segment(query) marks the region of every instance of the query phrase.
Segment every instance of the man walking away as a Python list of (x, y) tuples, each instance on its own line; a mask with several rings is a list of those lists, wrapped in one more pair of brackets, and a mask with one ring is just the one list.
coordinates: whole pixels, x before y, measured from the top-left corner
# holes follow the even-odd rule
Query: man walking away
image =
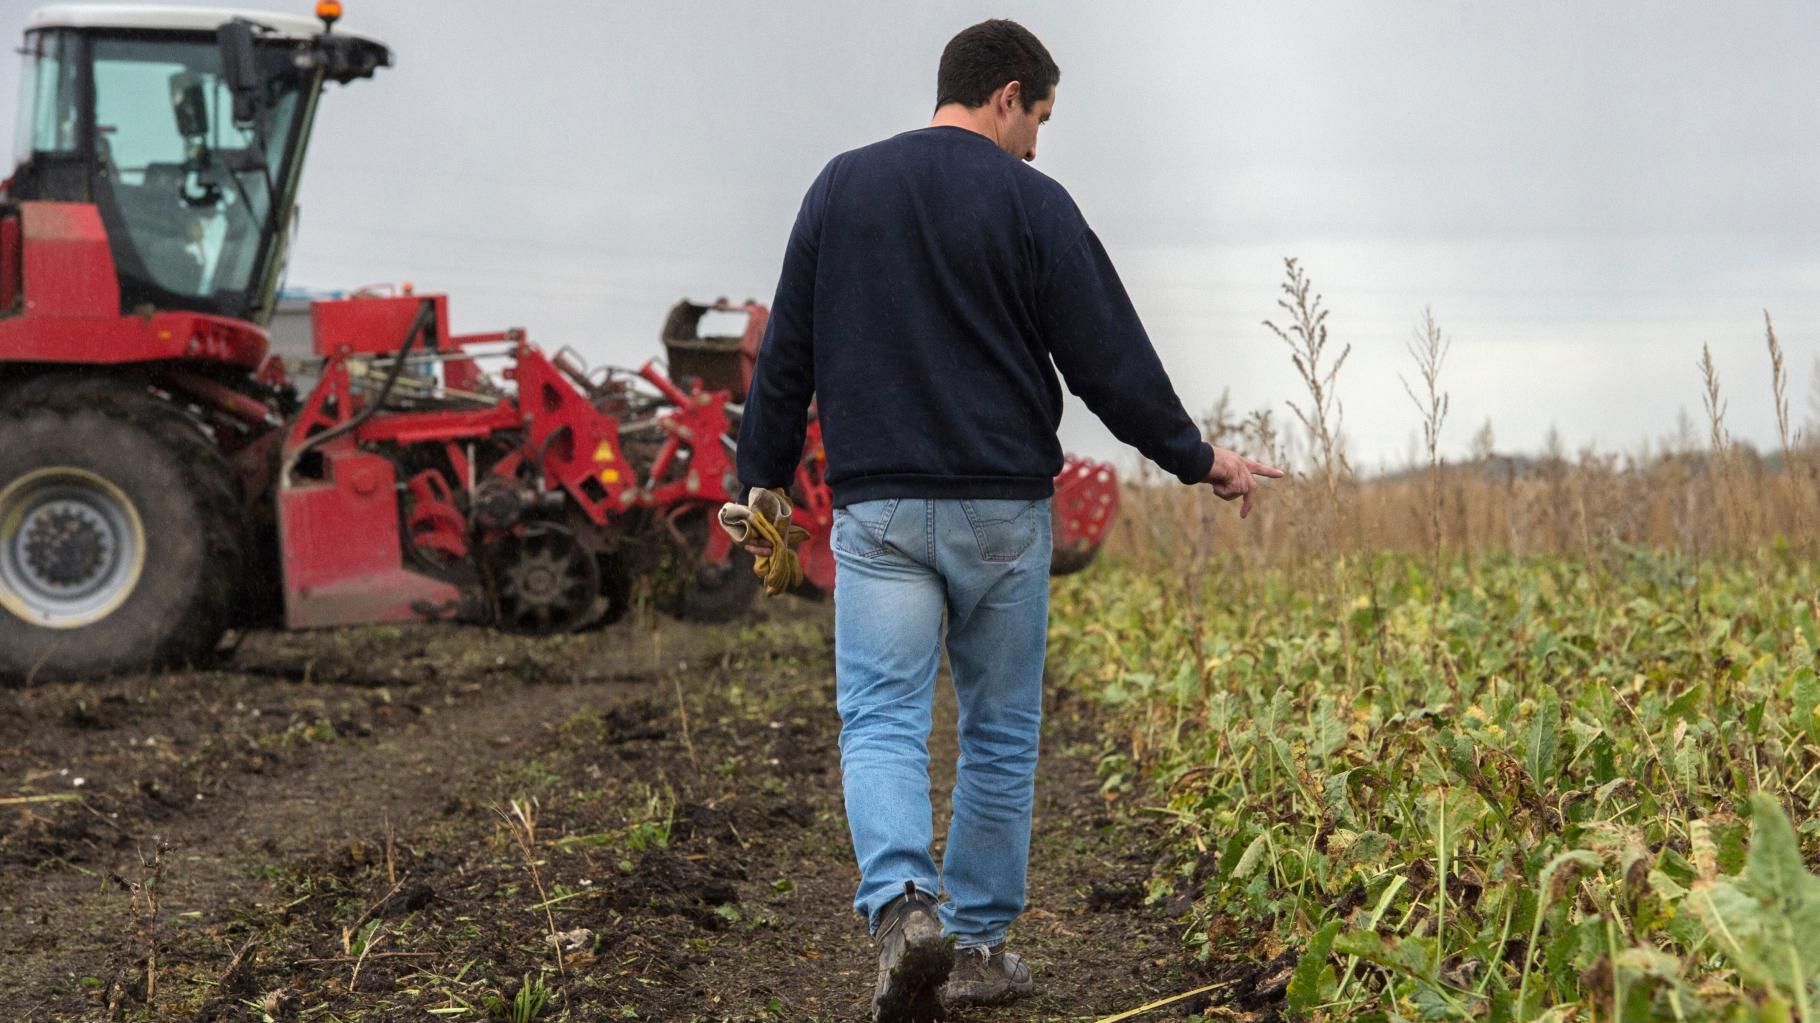
[[(845, 804), (861, 878), (854, 902), (881, 948), (873, 1015), (880, 1021), (933, 1019), (941, 1005), (998, 1001), (1035, 991), (1030, 967), (1004, 948), (1008, 927), (1024, 908), (1047, 624), (1052, 480), (1060, 470), (1061, 378), (1117, 436), (1186, 484), (1204, 483), (1249, 511), (1256, 476), (1277, 477), (1280, 471), (1206, 444), (1181, 404), (1105, 252), (1065, 189), (1032, 167), (1040, 128), (1053, 110), (1059, 70), (1040, 40), (1015, 22), (994, 19), (959, 32), (941, 54), (936, 112), (930, 125), (833, 158), (811, 185), (794, 224), (738, 438), (738, 475), (751, 488), (789, 487), (802, 452), (808, 404), (817, 399), (835, 505), (837, 701)], [(959, 755), (946, 850), (939, 872), (931, 857), (932, 825), (927, 745), (944, 625), (958, 712)]]

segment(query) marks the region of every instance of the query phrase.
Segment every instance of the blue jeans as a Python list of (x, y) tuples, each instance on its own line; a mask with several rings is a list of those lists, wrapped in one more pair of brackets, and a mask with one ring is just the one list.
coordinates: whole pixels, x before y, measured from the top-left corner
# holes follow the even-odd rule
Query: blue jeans
[[(854, 905), (875, 929), (878, 913), (910, 881), (932, 896), (945, 889), (948, 899), (939, 909), (944, 930), (964, 946), (997, 944), (1024, 906), (1041, 709), (1052, 536), (1049, 500), (884, 499), (857, 503), (836, 511), (832, 541), (836, 562), (836, 652), (841, 761), (846, 809), (861, 878)], [(949, 833), (939, 878), (930, 851), (933, 831), (927, 744), (946, 615), (946, 645), (957, 699), (959, 754)]]

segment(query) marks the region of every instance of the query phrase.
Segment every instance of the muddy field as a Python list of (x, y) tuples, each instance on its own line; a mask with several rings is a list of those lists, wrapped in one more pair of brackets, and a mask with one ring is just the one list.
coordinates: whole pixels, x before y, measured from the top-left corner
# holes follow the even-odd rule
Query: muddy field
[[(249, 635), (218, 670), (0, 690), (0, 1020), (296, 1020), (467, 1019), (862, 1020), (876, 958), (849, 901), (856, 878), (841, 813), (827, 607), (784, 600), (747, 625), (711, 629), (651, 618), (559, 640), (532, 640), (449, 626)], [(1235, 965), (1213, 971), (1178, 951), (1182, 897), (1150, 897), (1156, 835), (1148, 816), (1104, 799), (1094, 765), (1103, 745), (1085, 708), (1052, 690), (1033, 853), (1031, 909), (1013, 934), (1045, 986), (1037, 999), (956, 1017), (981, 1020), (1096, 1019), (1232, 976), (1214, 1015), (1270, 1014), (1285, 971)], [(933, 755), (942, 794), (952, 773), (952, 704), (939, 707)], [(1203, 996), (1144, 1015), (1166, 1019), (1209, 1008)]]

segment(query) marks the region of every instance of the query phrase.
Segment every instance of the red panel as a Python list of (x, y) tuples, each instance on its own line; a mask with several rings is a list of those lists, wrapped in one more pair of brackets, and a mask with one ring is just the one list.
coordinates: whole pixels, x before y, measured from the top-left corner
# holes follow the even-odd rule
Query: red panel
[(164, 360), (187, 360), (225, 363), (251, 370), (263, 363), (269, 344), (267, 333), (250, 323), (198, 313), (168, 312), (145, 316), (78, 317), (44, 313), (33, 297), (30, 252), (28, 247), (27, 274), (27, 310), (24, 316), (0, 319), (0, 361), (37, 361), (67, 363), (117, 364)]
[[(17, 230), (20, 262), (13, 273), (23, 286), (23, 316), (0, 319), (0, 360), (112, 364), (166, 360), (215, 361), (253, 369), (263, 361), (270, 345), (267, 333), (249, 322), (191, 312), (162, 312), (147, 316), (121, 316), (116, 269), (98, 211), (92, 204), (28, 202), (20, 204), (20, 218), (0, 225), (0, 250), (10, 251), (6, 228)], [(7, 278), (6, 257), (0, 257), (0, 278)]]
[(311, 315), (315, 352), (325, 357), (337, 354), (386, 354), (399, 350), (424, 298), (431, 299), (436, 305), (434, 333), (438, 338), (447, 337), (448, 312), (446, 295), (406, 295), (379, 297), (362, 297), (311, 302)]
[(22, 246), (21, 224), (17, 216), (8, 215), (0, 219), (0, 314), (9, 311), (21, 294)]
[(27, 202), (20, 205), (23, 230), (24, 278), (27, 314), (36, 316), (118, 318), (120, 298), (116, 269), (98, 208), (92, 204), (72, 203)]
[(462, 593), (456, 586), (404, 569), (393, 465), (383, 457), (359, 453), (345, 436), (324, 445), (326, 479), (281, 486), (279, 509), (287, 627), (304, 628), (449, 616), (461, 609)]

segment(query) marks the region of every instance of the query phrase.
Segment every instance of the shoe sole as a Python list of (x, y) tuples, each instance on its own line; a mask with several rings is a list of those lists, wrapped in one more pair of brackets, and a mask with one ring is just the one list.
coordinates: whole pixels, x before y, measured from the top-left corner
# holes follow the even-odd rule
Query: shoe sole
[(954, 957), (952, 949), (946, 940), (914, 944), (907, 948), (892, 973), (886, 989), (877, 1002), (874, 1017), (875, 1023), (932, 1023), (947, 1019), (941, 996), (941, 991), (953, 967)]
[(942, 992), (942, 999), (946, 1008), (956, 1008), (966, 1006), (993, 1006), (1032, 996), (1039, 992), (1035, 983), (1022, 987), (991, 982), (962, 982), (946, 984)]

